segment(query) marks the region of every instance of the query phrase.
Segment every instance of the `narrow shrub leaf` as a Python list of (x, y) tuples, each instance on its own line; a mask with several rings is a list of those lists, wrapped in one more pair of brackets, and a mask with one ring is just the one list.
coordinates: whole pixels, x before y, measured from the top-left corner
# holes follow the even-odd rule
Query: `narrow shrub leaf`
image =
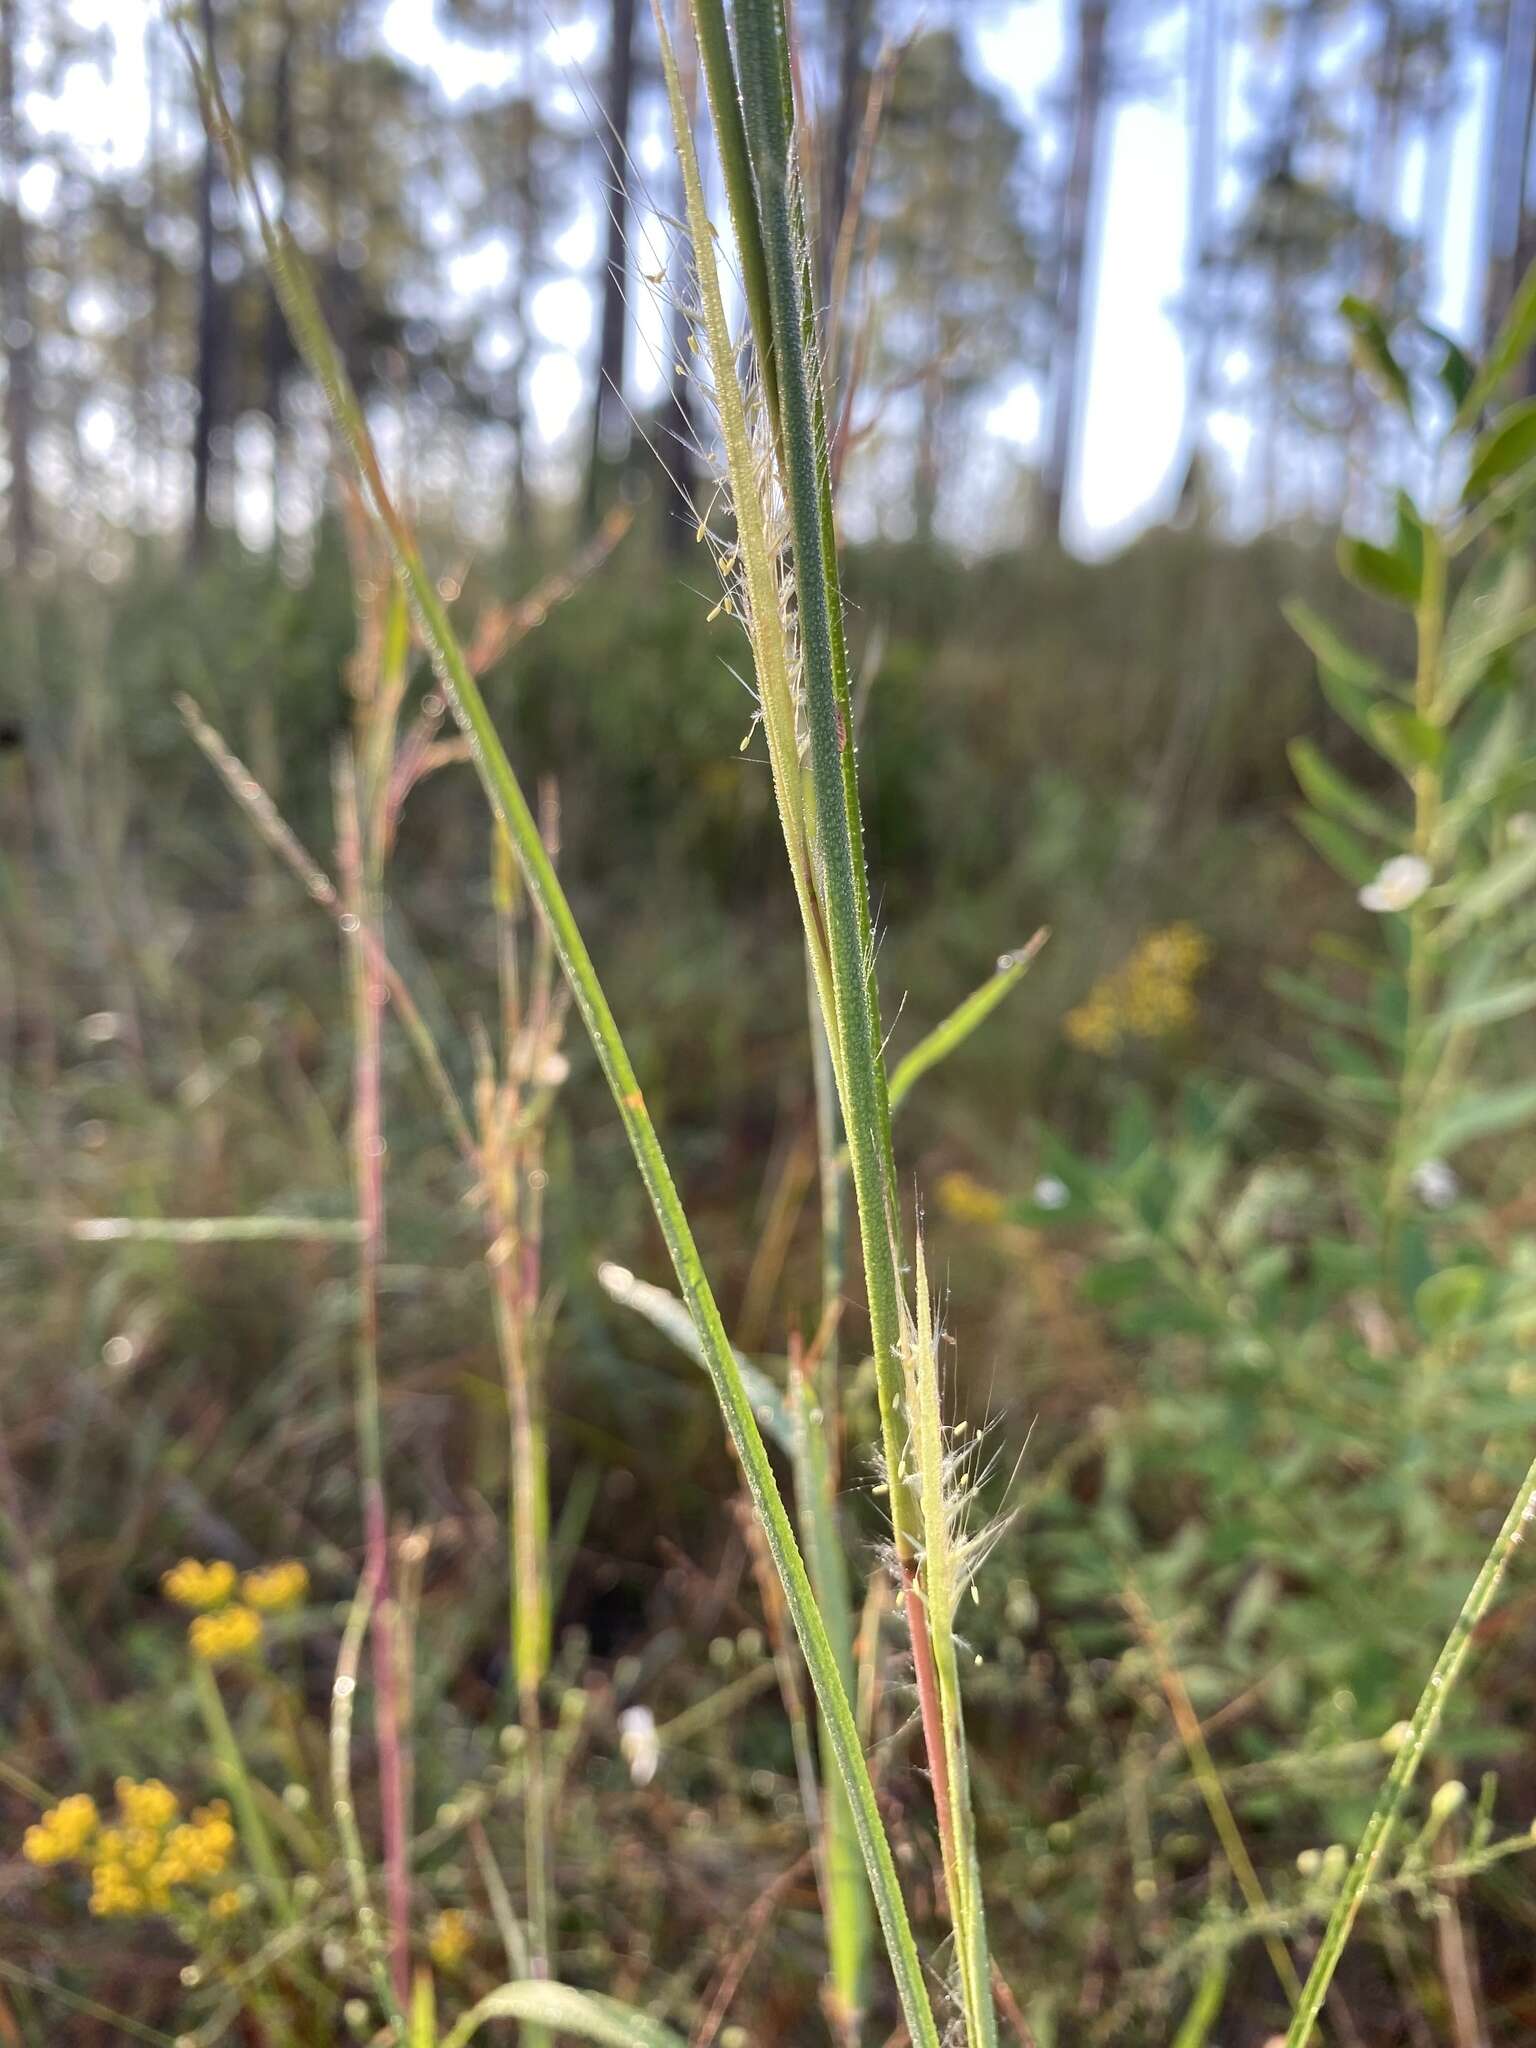
[[(1463, 495), (1466, 502), (1472, 502), (1484, 496), (1497, 483), (1536, 462), (1536, 398), (1522, 401), (1503, 412), (1475, 446)], [(1536, 474), (1532, 474), (1532, 484), (1536, 487)]]

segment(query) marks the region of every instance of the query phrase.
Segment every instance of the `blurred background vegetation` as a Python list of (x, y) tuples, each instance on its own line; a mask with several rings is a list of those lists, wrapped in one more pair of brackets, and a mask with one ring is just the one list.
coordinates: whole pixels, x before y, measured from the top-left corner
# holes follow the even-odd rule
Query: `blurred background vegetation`
[[(1374, 921), (1295, 828), (1297, 736), (1386, 800), (1394, 778), (1315, 688), (1313, 660), (1281, 615), (1300, 595), (1390, 670), (1409, 659), (1400, 621), (1345, 584), (1330, 529), (1345, 517), (1374, 530), (1392, 489), (1434, 487), (1430, 457), (1357, 374), (1341, 294), (1372, 295), (1418, 360), (1494, 331), (1535, 251), (1536, 7), (1298, 1), (798, 7), (847, 526), (866, 829), (898, 1055), (1041, 924), (1051, 943), (1009, 1004), (932, 1077), (902, 1116), (902, 1169), (926, 1193), (958, 1403), (993, 1419), (1012, 1517), (969, 1627), (982, 1846), (999, 1960), (1039, 2042), (1260, 2043), (1284, 2027), (1285, 2002), (1189, 1738), (1191, 1713), (1286, 1936), (1303, 1957), (1379, 1783), (1383, 1739), (1407, 1711), (1526, 1457), (1529, 1140), (1495, 1135), (1421, 1190), (1385, 1278), (1340, 1135), (1338, 1068), (1284, 978), (1330, 962), (1348, 975)], [(0, 594), (0, 2041), (124, 2039), (117, 2021), (57, 2008), (40, 1985), (107, 2002), (151, 2028), (181, 2031), (186, 1956), (169, 1932), (83, 1918), (15, 1854), (38, 1788), (117, 1772), (183, 1776), (199, 1742), (159, 1576), (183, 1554), (307, 1561), (324, 1601), (283, 1682), (298, 1715), (324, 1699), (357, 1566), (349, 1264), (334, 1246), (78, 1242), (80, 1221), (352, 1213), (346, 1135), (351, 1053), (335, 935), (228, 802), (174, 706), (185, 693), (244, 759), (308, 847), (332, 844), (332, 759), (359, 634), (321, 408), (207, 148), (169, 28), (147, 10), (0, 0), (0, 342), (4, 357), (7, 574)], [(328, 311), (458, 617), (535, 597), (530, 627), (486, 691), (521, 773), (558, 786), (562, 869), (665, 1134), (729, 1325), (755, 1356), (810, 1336), (820, 1289), (804, 962), (737, 628), (694, 526), (712, 505), (714, 448), (675, 359), (669, 168), (648, 10), (449, 0), (200, 0), (190, 30), (223, 64), (254, 155), (317, 265)], [(631, 1161), (584, 1041), (546, 1147), (558, 1680), (574, 1707), (557, 1862), (569, 1975), (620, 1992), (665, 1989), (699, 2042), (824, 2039), (814, 1986), (821, 1967), (791, 1758), (718, 1414), (689, 1362), (610, 1299), (598, 1263), (664, 1277)], [(423, 1540), (415, 1611), (416, 1817), (429, 1830), (467, 1782), (494, 1788), (509, 1717), (500, 1373), (460, 1163), (402, 1042), (387, 1035), (389, 1237), (381, 1341), (393, 1507)], [(1460, 1876), (1495, 1821), (1528, 1825), (1535, 1789), (1527, 1592), (1516, 1592), (1444, 1743), (1414, 1848), (1342, 1977), (1328, 2026), (1341, 2044), (1518, 2043), (1536, 2016), (1536, 1891), (1520, 1858)], [(471, 1084), (470, 1019), (495, 1017), (497, 966), (485, 825), (462, 767), (412, 797), (391, 868), (388, 937)], [(1114, 404), (1100, 312), (1129, 183), (1143, 175), (1182, 222), (1170, 304), (1183, 360), (1161, 415), (1165, 471), (1115, 550), (1094, 522), (1094, 403)], [(920, 1910), (936, 1918), (930, 1826), (902, 1701), (887, 1709), (883, 1782)], [(449, 1966), (471, 1991), (493, 1980), (495, 1918), (453, 1846), (431, 1865), (432, 1897), (474, 1930)], [(313, 1723), (271, 1728), (248, 1700), (253, 1754), (276, 1786), (320, 1769)], [(1487, 1273), (1478, 1313), (1397, 1309), (1451, 1265)], [(633, 522), (560, 602), (545, 579), (563, 569), (617, 504)], [(654, 1779), (626, 1761), (626, 1705), (660, 1724)], [(1160, 108), (1179, 135), (1138, 172), (1133, 119)], [(867, 1469), (843, 1475), (871, 1561), (881, 1532)], [(1230, 1966), (1217, 2032), (1177, 2032)]]

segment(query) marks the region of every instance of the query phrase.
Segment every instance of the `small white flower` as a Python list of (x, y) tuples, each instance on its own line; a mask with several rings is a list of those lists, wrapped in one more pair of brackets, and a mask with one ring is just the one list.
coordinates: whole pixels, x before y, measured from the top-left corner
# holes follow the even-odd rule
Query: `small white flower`
[(1412, 907), (1431, 884), (1432, 874), (1429, 864), (1417, 855), (1401, 855), (1385, 861), (1374, 879), (1359, 890), (1358, 899), (1363, 908), (1376, 913), (1398, 912)]
[(1510, 839), (1523, 843), (1527, 843), (1536, 837), (1536, 814), (1529, 811), (1522, 811), (1512, 815), (1508, 821), (1506, 830)]
[(625, 1708), (619, 1717), (621, 1751), (628, 1765), (632, 1782), (639, 1787), (647, 1786), (655, 1777), (660, 1761), (660, 1744), (654, 1717), (649, 1707), (638, 1705)]
[(1070, 1198), (1070, 1192), (1066, 1184), (1057, 1176), (1047, 1174), (1037, 1180), (1032, 1191), (1035, 1206), (1048, 1210), (1058, 1210), (1066, 1206)]
[(1433, 1210), (1442, 1210), (1453, 1204), (1460, 1192), (1459, 1178), (1451, 1167), (1443, 1160), (1433, 1158), (1424, 1161), (1415, 1169), (1411, 1177), (1412, 1186), (1424, 1206)]

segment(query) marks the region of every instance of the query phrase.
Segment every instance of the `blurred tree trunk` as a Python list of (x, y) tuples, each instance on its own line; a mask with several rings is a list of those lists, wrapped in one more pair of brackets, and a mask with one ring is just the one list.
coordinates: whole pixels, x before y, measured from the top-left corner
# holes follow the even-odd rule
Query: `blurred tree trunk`
[(1508, 307), (1518, 283), (1522, 230), (1529, 234), (1526, 182), (1531, 146), (1533, 100), (1536, 96), (1536, 0), (1510, 0), (1504, 18), (1490, 141), (1486, 199), (1485, 243), (1487, 254), (1483, 309), (1484, 339), (1489, 340)]
[(21, 29), (17, 0), (0, 0), (0, 317), (4, 326), (4, 349), (7, 368), (6, 435), (10, 471), (8, 531), (13, 565), (26, 569), (36, 548), (37, 532), (32, 456), (35, 397), (36, 342), (32, 315), (29, 236), (19, 192), (24, 155), (15, 64)]
[[(1285, 346), (1286, 308), (1294, 289), (1295, 280), (1287, 243), (1282, 233), (1271, 260), (1269, 282), (1271, 348), (1269, 365), (1267, 421), (1262, 432), (1262, 497), (1264, 525), (1273, 526), (1279, 514), (1282, 434), (1296, 367)], [(1288, 83), (1277, 129), (1269, 146), (1270, 166), (1268, 182), (1277, 195), (1294, 191), (1298, 182), (1295, 169), (1297, 146), (1306, 129), (1320, 11), (1319, 0), (1297, 0), (1292, 12)]]
[(1179, 510), (1197, 512), (1205, 502), (1205, 480), (1202, 475), (1207, 415), (1211, 405), (1221, 323), (1212, 247), (1222, 135), (1222, 72), (1223, 0), (1189, 0), (1186, 21), (1186, 91), (1189, 163), (1186, 272), (1188, 294), (1186, 396), (1180, 465)]
[[(1536, 0), (1509, 0), (1504, 19), (1489, 148), (1485, 229), (1487, 257), (1483, 310), (1483, 339), (1489, 341), (1511, 304), (1524, 273), (1536, 257), (1536, 216), (1531, 203), (1532, 148), (1536, 125)], [(1536, 358), (1534, 354), (1525, 365), (1523, 381), (1527, 393), (1536, 392)]]
[(831, 10), (839, 24), (837, 95), (829, 130), (823, 145), (820, 268), (821, 289), (824, 307), (829, 299), (838, 237), (848, 205), (853, 170), (868, 83), (865, 59), (872, 0), (838, 0)]
[[(291, 345), (286, 321), (274, 290), (269, 283), (263, 353), (264, 408), (268, 417), (271, 439), (272, 541), (274, 552), (280, 547), (285, 475), (284, 391), (291, 360)], [(270, 85), (271, 157), (278, 184), (279, 204), (286, 209), (292, 168), (293, 140), (292, 74), (294, 29), (289, 0), (275, 0), (275, 51)]]
[[(690, 374), (677, 374), (677, 365), (689, 365), (692, 323), (685, 308), (691, 295), (687, 243), (680, 237), (674, 250), (671, 295), (669, 393), (663, 407), (661, 454), (665, 473), (664, 486), (669, 495), (675, 489), (681, 503), (669, 506), (662, 524), (663, 544), (669, 554), (680, 557), (693, 547), (699, 475), (697, 433), (692, 404), (693, 379)], [(697, 101), (696, 49), (686, 13), (678, 17), (675, 45), (685, 103), (692, 119)], [(687, 218), (680, 168), (673, 205), (677, 218)]]
[(533, 358), (531, 283), (542, 236), (536, 155), (540, 118), (536, 88), (535, 8), (519, 7), (515, 17), (514, 34), (519, 63), (519, 104), (513, 109), (509, 173), (510, 209), (516, 247), (509, 273), (508, 315), (512, 333), (512, 353), (508, 368), (506, 415), (512, 442), (509, 485), (510, 522), (513, 535), (524, 548), (531, 546), (535, 538), (535, 508), (529, 470), (530, 430), (529, 387)]
[(629, 142), (633, 98), (636, 0), (610, 0), (610, 36), (600, 144), (610, 159), (609, 214), (601, 297), (596, 385), (593, 397), (584, 508), (587, 525), (594, 525), (602, 507), (604, 469), (621, 454), (627, 439), (627, 417), (624, 404), (627, 331), (628, 227), (631, 172)]
[(360, 388), (366, 381), (367, 365), (358, 359), (358, 293), (351, 264), (354, 221), (349, 215), (348, 195), (358, 192), (356, 139), (354, 133), (354, 54), (350, 43), (355, 0), (329, 0), (330, 33), (323, 58), (328, 84), (322, 184), (327, 245), (328, 319), (339, 351)]
[(1071, 141), (1061, 203), (1052, 348), (1050, 436), (1042, 485), (1047, 522), (1060, 539), (1077, 453), (1091, 334), (1084, 329), (1083, 315), (1090, 232), (1097, 189), (1108, 81), (1108, 0), (1077, 0), (1075, 81)]
[[(210, 536), (209, 513), (212, 440), (219, 397), (219, 350), (221, 338), (215, 258), (214, 191), (217, 172), (216, 147), (211, 133), (205, 133), (199, 180), (199, 217), (198, 330), (196, 376), (196, 406), (193, 435), (193, 493), (189, 553), (194, 563), (206, 558)], [(203, 60), (211, 71), (216, 59), (213, 0), (200, 0), (200, 18), (203, 40)]]

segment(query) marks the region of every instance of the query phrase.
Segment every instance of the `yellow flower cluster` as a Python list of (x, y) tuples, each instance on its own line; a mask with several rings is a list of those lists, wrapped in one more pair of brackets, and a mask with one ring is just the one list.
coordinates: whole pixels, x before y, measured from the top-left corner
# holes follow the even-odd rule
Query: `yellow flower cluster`
[(309, 1587), (309, 1572), (303, 1563), (289, 1559), (246, 1573), (242, 1581), (242, 1594), (247, 1605), (265, 1613), (287, 1611), (299, 1605), (307, 1595)]
[(204, 1610), (220, 1607), (232, 1598), (237, 1582), (237, 1573), (234, 1565), (224, 1559), (204, 1562), (185, 1557), (162, 1578), (162, 1590), (171, 1601), (186, 1608)]
[(206, 1662), (216, 1663), (246, 1654), (260, 1643), (264, 1631), (261, 1616), (252, 1608), (238, 1603), (195, 1616), (189, 1626), (188, 1639), (194, 1654)]
[(472, 1930), (467, 1915), (458, 1909), (448, 1909), (438, 1913), (430, 1924), (428, 1935), (428, 1952), (433, 1962), (445, 1970), (453, 1970), (463, 1962), (473, 1944)]
[(194, 1654), (211, 1663), (246, 1654), (260, 1643), (263, 1631), (262, 1614), (285, 1611), (299, 1604), (308, 1592), (309, 1574), (302, 1562), (286, 1560), (247, 1572), (242, 1578), (228, 1561), (184, 1559), (162, 1577), (162, 1588), (168, 1598), (180, 1606), (197, 1610), (187, 1632)]
[(941, 1176), (937, 1186), (938, 1201), (945, 1212), (958, 1221), (986, 1225), (998, 1222), (1005, 1215), (1006, 1205), (1002, 1196), (965, 1172), (953, 1171)]
[[(118, 1808), (112, 1825), (103, 1825), (94, 1801), (86, 1794), (74, 1794), (59, 1802), (25, 1833), (23, 1857), (40, 1867), (71, 1861), (83, 1863), (92, 1873), (90, 1911), (100, 1918), (168, 1911), (176, 1888), (203, 1889), (225, 1873), (237, 1841), (226, 1803), (217, 1800), (182, 1819), (178, 1797), (159, 1779), (136, 1781), (123, 1776), (114, 1783)], [(209, 1903), (218, 1918), (239, 1908), (239, 1893), (226, 1886)]]
[(1071, 1044), (1102, 1057), (1114, 1056), (1129, 1038), (1156, 1039), (1171, 1035), (1192, 1025), (1198, 1010), (1193, 986), (1210, 959), (1211, 947), (1205, 936), (1193, 925), (1182, 921), (1147, 935), (1121, 965), (1098, 981), (1082, 1004), (1068, 1014), (1063, 1026)]
[(79, 1859), (98, 1826), (99, 1816), (94, 1799), (89, 1794), (77, 1793), (67, 1797), (45, 1813), (40, 1821), (27, 1829), (23, 1841), (23, 1856), (35, 1865), (44, 1866)]

